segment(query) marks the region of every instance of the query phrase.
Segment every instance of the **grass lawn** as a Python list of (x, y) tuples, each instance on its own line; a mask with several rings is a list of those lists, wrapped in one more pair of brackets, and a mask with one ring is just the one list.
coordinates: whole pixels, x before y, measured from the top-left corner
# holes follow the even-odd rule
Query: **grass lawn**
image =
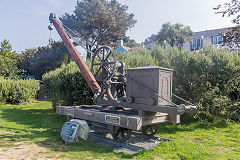
[(196, 159), (240, 159), (240, 124), (226, 123), (217, 124), (205, 123), (197, 123), (176, 125), (168, 124), (162, 124), (159, 135), (163, 137), (172, 138), (174, 141), (160, 143), (156, 148), (150, 151), (142, 151), (134, 155), (130, 155), (123, 153), (118, 153), (110, 149), (102, 147), (93, 143), (89, 140), (71, 144), (65, 144), (61, 141), (58, 129), (62, 126), (65, 121), (65, 117), (56, 114), (51, 108), (51, 102), (47, 100), (40, 100), (40, 103), (13, 105), (0, 105), (0, 159), (9, 152), (8, 156), (12, 154), (13, 158), (20, 158), (22, 153), (21, 149), (28, 151), (24, 154), (35, 159), (112, 159), (183, 159), (187, 159), (191, 160)]

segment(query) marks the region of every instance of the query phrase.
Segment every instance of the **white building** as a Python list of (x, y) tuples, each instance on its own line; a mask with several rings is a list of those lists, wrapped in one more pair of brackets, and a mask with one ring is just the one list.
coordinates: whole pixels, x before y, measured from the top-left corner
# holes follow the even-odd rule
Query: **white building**
[(207, 45), (212, 45), (216, 46), (223, 45), (223, 39), (222, 35), (227, 32), (229, 32), (229, 29), (227, 28), (223, 28), (221, 29), (207, 30), (198, 32), (194, 32), (193, 35), (192, 40), (193, 41), (184, 43), (183, 47), (184, 49), (193, 51), (194, 50), (198, 50), (202, 48)]
[[(223, 43), (223, 37), (224, 33), (231, 31), (228, 29), (230, 28), (222, 28), (220, 29), (208, 30), (196, 32), (193, 32), (192, 42), (186, 42), (183, 44), (183, 48), (186, 50), (192, 51), (201, 49), (202, 48), (205, 46), (212, 45), (218, 48), (222, 48), (223, 47), (228, 49), (228, 47), (224, 44)], [(152, 50), (154, 46), (158, 44), (158, 43), (157, 39), (156, 41), (150, 43), (144, 46), (148, 49)], [(238, 48), (234, 50), (236, 50), (239, 55), (240, 53), (240, 49)], [(169, 47), (168, 43), (167, 45), (166, 43), (164, 47)]]

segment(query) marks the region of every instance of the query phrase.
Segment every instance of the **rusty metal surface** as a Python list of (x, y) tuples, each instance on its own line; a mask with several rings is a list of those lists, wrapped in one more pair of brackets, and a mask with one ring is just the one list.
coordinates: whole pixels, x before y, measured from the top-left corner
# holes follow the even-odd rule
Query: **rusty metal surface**
[(79, 53), (76, 49), (75, 47), (68, 36), (65, 32), (61, 24), (58, 20), (59, 19), (55, 18), (51, 20), (58, 33), (63, 41), (71, 56), (73, 58), (81, 72), (84, 78), (88, 84), (92, 91), (93, 92), (95, 92), (100, 89), (100, 87), (98, 83), (92, 74), (83, 60)]

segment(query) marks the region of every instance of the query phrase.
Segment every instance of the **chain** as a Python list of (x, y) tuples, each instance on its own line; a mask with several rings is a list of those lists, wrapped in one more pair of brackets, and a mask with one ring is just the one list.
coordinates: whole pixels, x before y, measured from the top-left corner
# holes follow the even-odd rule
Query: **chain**
[(162, 96), (156, 93), (151, 89), (147, 87), (147, 86), (140, 82), (128, 75), (127, 74), (128, 77), (139, 84), (139, 86), (143, 88), (149, 92), (155, 95), (168, 102), (177, 107), (177, 105), (171, 101), (169, 100), (168, 100)]
[(63, 28), (67, 34), (70, 38), (71, 39), (72, 39), (79, 45), (84, 49), (93, 55), (94, 53), (88, 49), (86, 48), (84, 44), (87, 43), (89, 45), (90, 45), (94, 46), (95, 45), (91, 43), (86, 41), (87, 40), (84, 40), (80, 34), (81, 33), (79, 33), (76, 31), (71, 29), (62, 23), (61, 23)]
[(50, 24), (49, 28), (49, 32), (50, 30), (49, 35), (49, 45), (48, 45), (50, 49), (52, 46), (53, 41), (52, 38), (52, 33), (51, 35), (52, 31), (51, 33), (52, 29), (52, 26)]

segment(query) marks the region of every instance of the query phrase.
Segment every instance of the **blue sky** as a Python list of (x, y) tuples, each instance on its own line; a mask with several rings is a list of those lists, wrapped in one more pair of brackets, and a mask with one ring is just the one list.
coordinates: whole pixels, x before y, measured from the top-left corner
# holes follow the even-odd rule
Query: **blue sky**
[[(162, 24), (167, 22), (176, 23), (181, 23), (185, 25), (189, 25), (193, 31), (199, 31), (227, 27), (232, 26), (230, 18), (222, 18), (221, 15), (216, 15), (212, 8), (216, 6), (220, 3), (228, 2), (231, 0), (118, 0), (121, 4), (125, 4), (129, 6), (129, 12), (135, 14), (135, 18), (138, 21), (133, 29), (127, 32), (127, 35), (139, 42), (143, 41), (153, 33), (157, 33), (161, 28)], [(22, 51), (28, 48), (34, 48), (48, 44), (49, 32), (47, 28), (49, 23), (48, 18), (49, 13), (53, 12), (60, 16), (61, 16), (65, 13), (72, 13), (76, 4), (77, 0), (0, 0), (0, 42), (4, 39), (9, 40), (12, 45), (14, 50), (18, 52)], [(54, 40), (59, 40), (60, 38), (55, 31), (52, 32)]]

